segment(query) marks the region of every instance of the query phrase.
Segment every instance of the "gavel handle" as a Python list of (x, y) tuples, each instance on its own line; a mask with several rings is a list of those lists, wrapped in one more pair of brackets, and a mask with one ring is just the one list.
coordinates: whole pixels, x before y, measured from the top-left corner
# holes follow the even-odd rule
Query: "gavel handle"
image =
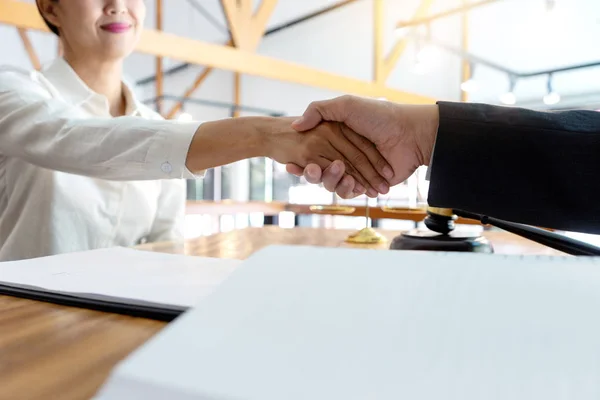
[(510, 222), (491, 217), (460, 210), (453, 210), (456, 215), (463, 218), (478, 220), (485, 225), (491, 225), (505, 230), (549, 247), (571, 255), (582, 256), (600, 256), (600, 248), (584, 242), (538, 228), (527, 225)]

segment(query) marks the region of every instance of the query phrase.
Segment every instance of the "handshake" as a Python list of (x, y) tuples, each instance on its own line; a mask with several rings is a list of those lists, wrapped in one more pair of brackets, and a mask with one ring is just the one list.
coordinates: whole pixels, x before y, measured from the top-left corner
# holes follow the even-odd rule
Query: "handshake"
[(301, 117), (292, 121), (291, 128), (302, 135), (284, 134), (277, 139), (271, 155), (274, 160), (287, 165), (287, 171), (298, 176), (304, 176), (311, 184), (323, 183), (326, 189), (346, 199), (366, 194), (370, 197), (388, 193), (390, 187), (405, 181), (420, 165), (429, 165), (439, 122), (439, 113), (437, 105), (401, 105), (389, 102), (350, 96), (343, 96), (334, 99), (312, 103)]

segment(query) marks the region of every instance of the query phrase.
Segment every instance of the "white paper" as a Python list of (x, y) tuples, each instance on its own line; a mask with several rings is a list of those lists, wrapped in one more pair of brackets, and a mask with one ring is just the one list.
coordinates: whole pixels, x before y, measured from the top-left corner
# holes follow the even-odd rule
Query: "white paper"
[(17, 286), (35, 287), (54, 292), (77, 294), (83, 297), (110, 297), (154, 303), (187, 307), (194, 305), (203, 297), (212, 292), (240, 264), (239, 260), (222, 259), (164, 254), (117, 247), (17, 261), (0, 263), (0, 282)]
[(104, 400), (128, 399), (213, 400), (332, 400), (400, 399), (463, 400), (600, 399), (600, 259), (594, 258), (510, 256), (292, 247), (270, 247), (249, 258), (218, 289), (136, 351), (116, 368), (97, 398)]

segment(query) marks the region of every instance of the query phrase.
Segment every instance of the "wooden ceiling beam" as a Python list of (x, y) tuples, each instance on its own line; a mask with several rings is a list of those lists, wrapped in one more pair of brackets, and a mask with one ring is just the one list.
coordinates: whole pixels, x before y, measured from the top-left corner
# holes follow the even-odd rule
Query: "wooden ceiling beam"
[[(212, 67), (207, 67), (199, 73), (194, 82), (186, 91), (183, 95), (181, 100), (178, 101), (167, 114), (168, 119), (174, 118), (178, 111), (180, 111), (183, 107), (185, 100), (190, 98), (200, 87), (204, 82), (208, 76), (212, 73), (213, 69)], [(232, 40), (230, 40), (224, 45), (228, 46), (232, 46), (233, 44)]]
[(250, 15), (246, 18), (243, 14), (242, 7), (238, 7), (237, 0), (221, 0), (222, 7), (228, 23), (231, 34), (231, 38), (233, 41), (235, 47), (242, 49), (247, 48), (247, 35), (245, 34), (247, 30), (245, 25), (249, 20)]
[[(391, 51), (388, 55), (383, 63), (382, 71), (380, 77), (380, 81), (383, 85), (389, 76), (396, 66), (398, 61), (404, 52), (408, 43), (408, 38), (404, 38), (398, 40)], [(420, 19), (426, 16), (431, 6), (435, 0), (422, 0), (412, 19)]]
[(383, 76), (384, 69), (384, 51), (383, 47), (384, 41), (384, 4), (383, 0), (373, 0), (373, 45), (374, 49), (373, 56), (374, 57), (373, 64), (373, 69), (374, 73), (373, 80), (377, 83), (381, 83), (385, 80)]
[(193, 95), (193, 94), (202, 84), (210, 74), (213, 71), (213, 67), (206, 67), (197, 77), (193, 84), (187, 89), (183, 96), (182, 100), (178, 101), (171, 109), (167, 114), (166, 118), (170, 119), (175, 117), (176, 114), (182, 109), (184, 101)]
[(252, 18), (252, 23), (250, 29), (250, 34), (252, 39), (250, 43), (250, 49), (256, 50), (259, 44), (265, 33), (267, 25), (278, 2), (278, 0), (262, 0), (261, 4), (259, 8)]
[(232, 113), (232, 117), (239, 117), (240, 115), (240, 111), (238, 107), (240, 106), (241, 102), (241, 76), (238, 72), (234, 72), (234, 92), (233, 94), (234, 100), (233, 102), (236, 107)]
[(253, 12), (252, 1), (248, 0), (221, 0), (221, 2), (235, 46), (240, 49), (251, 52), (255, 51), (263, 36), (268, 22), (277, 4), (278, 0), (262, 0), (258, 10), (254, 15)]
[[(164, 93), (163, 86), (163, 81), (164, 77), (163, 70), (163, 60), (162, 56), (156, 56), (156, 83), (155, 85), (157, 102), (156, 103), (156, 111), (160, 114), (162, 114), (162, 97)], [(162, 0), (156, 0), (156, 31), (163, 31), (163, 5)]]
[[(461, 23), (461, 47), (463, 52), (467, 53), (469, 48), (469, 12), (465, 11), (462, 16)], [(472, 76), (471, 66), (468, 59), (462, 59), (461, 78), (461, 83), (469, 80)], [(469, 102), (469, 93), (465, 91), (461, 90), (460, 93), (462, 103), (463, 102)], [(467, 7), (468, 1), (466, 0), (462, 0), (462, 5)]]
[[(166, 57), (190, 63), (252, 75), (264, 78), (320, 88), (342, 93), (371, 97), (384, 97), (391, 101), (420, 104), (430, 104), (437, 100), (426, 96), (402, 91), (369, 81), (343, 76), (314, 68), (221, 45), (196, 40), (154, 30), (145, 30), (136, 48), (138, 52), (150, 55)], [(7, 0), (0, 0), (0, 22), (29, 29), (48, 31), (34, 4)]]
[(35, 51), (27, 33), (26, 29), (21, 27), (17, 27), (17, 30), (22, 41), (25, 49), (31, 62), (33, 67), (37, 70), (41, 70), (41, 64), (40, 60)]

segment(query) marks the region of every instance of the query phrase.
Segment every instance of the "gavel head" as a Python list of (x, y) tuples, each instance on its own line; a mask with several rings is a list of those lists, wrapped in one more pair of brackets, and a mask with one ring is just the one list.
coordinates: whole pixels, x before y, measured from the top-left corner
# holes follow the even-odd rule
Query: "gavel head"
[(455, 229), (455, 225), (456, 215), (454, 214), (452, 209), (439, 208), (433, 207), (427, 207), (427, 216), (424, 221), (427, 228), (435, 232), (442, 234), (448, 234)]

